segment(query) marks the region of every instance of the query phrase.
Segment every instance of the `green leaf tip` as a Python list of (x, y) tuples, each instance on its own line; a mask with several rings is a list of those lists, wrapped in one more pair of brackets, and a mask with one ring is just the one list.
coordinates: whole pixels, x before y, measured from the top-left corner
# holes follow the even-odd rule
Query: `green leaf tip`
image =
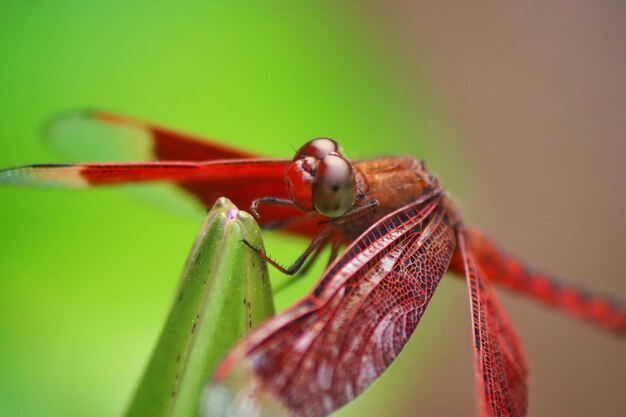
[(243, 238), (259, 249), (263, 249), (262, 235), (258, 226), (252, 216), (239, 210), (227, 198), (220, 198), (209, 212), (200, 230), (187, 260), (173, 304), (154, 351), (126, 414), (127, 417), (142, 416), (197, 416), (202, 390), (220, 361), (234, 344), (254, 327), (275, 313), (266, 262), (242, 242)]

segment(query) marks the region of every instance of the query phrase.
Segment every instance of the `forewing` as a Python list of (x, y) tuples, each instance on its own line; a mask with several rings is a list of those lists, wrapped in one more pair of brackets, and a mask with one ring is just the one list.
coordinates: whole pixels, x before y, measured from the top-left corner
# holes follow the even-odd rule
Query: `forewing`
[[(92, 163), (32, 165), (0, 171), (0, 182), (18, 185), (81, 188), (103, 185), (136, 183), (131, 191), (146, 200), (187, 212), (212, 206), (217, 198), (225, 195), (238, 207), (247, 210), (254, 199), (261, 197), (288, 198), (285, 183), (285, 173), (289, 160), (256, 159), (253, 154), (175, 131), (137, 119), (96, 110), (82, 110), (64, 114), (52, 120), (44, 130), (44, 135), (53, 148), (74, 162), (89, 161), (122, 161), (128, 163)], [(297, 221), (303, 214), (291, 206), (261, 206), (261, 225), (288, 224), (283, 230), (313, 236), (320, 230), (317, 217)], [(164, 181), (155, 190), (156, 184), (136, 185), (144, 182)]]
[(471, 301), (472, 322), (473, 322), (477, 388), (480, 404), (481, 416), (526, 416), (528, 403), (527, 392), (527, 364), (519, 340), (489, 281), (485, 278), (471, 248), (467, 243), (466, 231), (461, 229), (458, 234), (458, 240), (464, 263)]
[[(288, 198), (284, 177), (289, 160), (279, 159), (240, 159), (238, 160), (216, 160), (205, 162), (162, 162), (38, 165), (26, 166), (0, 171), (0, 183), (30, 186), (82, 188), (95, 186), (160, 181), (173, 181), (192, 193), (204, 207), (210, 207), (218, 197), (226, 196), (237, 206), (246, 210), (254, 199), (266, 196)], [(284, 206), (263, 206), (261, 210), (262, 217), (259, 222), (262, 225), (301, 217), (302, 213), (294, 207)], [(313, 236), (320, 229), (317, 219), (308, 217), (307, 221), (290, 223), (286, 230)]]
[(348, 402), (365, 390), (390, 364), (405, 345), (422, 316), (434, 291), (447, 268), (455, 245), (454, 234), (445, 209), (440, 205), (441, 197), (407, 206), (384, 218), (358, 238), (325, 273), (312, 292), (299, 303), (270, 320), (242, 342), (226, 359), (216, 373), (216, 382), (208, 397), (209, 415), (247, 416), (268, 415), (324, 416)]

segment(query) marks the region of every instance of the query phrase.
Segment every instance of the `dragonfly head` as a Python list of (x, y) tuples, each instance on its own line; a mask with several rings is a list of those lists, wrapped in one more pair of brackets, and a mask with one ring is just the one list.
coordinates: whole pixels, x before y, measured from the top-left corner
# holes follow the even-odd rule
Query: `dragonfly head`
[(338, 217), (343, 215), (352, 207), (355, 191), (355, 180), (353, 168), (349, 162), (340, 154), (338, 145), (334, 140), (327, 138), (317, 138), (308, 142), (298, 149), (287, 171), (287, 186), (290, 197), (296, 206), (304, 211), (311, 211), (315, 210), (326, 217)]

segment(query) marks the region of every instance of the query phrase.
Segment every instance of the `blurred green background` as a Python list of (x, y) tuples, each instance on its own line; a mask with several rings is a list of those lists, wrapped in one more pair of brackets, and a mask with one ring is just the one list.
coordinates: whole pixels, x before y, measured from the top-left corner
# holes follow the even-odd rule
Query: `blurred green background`
[[(270, 156), (291, 157), (293, 150), (312, 137), (327, 136), (338, 139), (349, 157), (410, 153), (420, 155), (436, 146), (426, 101), (405, 94), (400, 63), (385, 46), (385, 24), (349, 8), (317, 3), (284, 3), (279, 7), (264, 7), (252, 2), (198, 3), (184, 7), (170, 3), (108, 1), (25, 4), (20, 2), (0, 6), (1, 147), (0, 166), (64, 160), (45, 147), (38, 138), (41, 125), (58, 111), (90, 106), (151, 120)], [(158, 336), (185, 258), (202, 218), (184, 218), (134, 200), (118, 190), (66, 191), (1, 188), (0, 193), (1, 240), (0, 271), (0, 416), (109, 416), (121, 413)], [(305, 241), (269, 233), (266, 244), (271, 255), (288, 264), (306, 245)], [(322, 263), (305, 280), (276, 298), (281, 309), (309, 289), (321, 271)], [(369, 405), (356, 405), (352, 415), (362, 415)], [(288, 279), (274, 272), (274, 282)], [(392, 386), (380, 384), (384, 392), (392, 392)]]
[[(460, 202), (466, 217), (539, 266), (621, 298), (624, 294), (623, 230), (625, 218), (623, 116), (626, 112), (625, 15), (619, 2), (572, 7), (564, 0), (548, 8), (540, 2), (518, 5), (476, 4), (392, 2), (281, 2), (266, 6), (257, 2), (187, 3), (103, 1), (23, 2), (6, 0), (0, 4), (0, 167), (43, 162), (64, 162), (39, 140), (41, 125), (57, 112), (88, 106), (143, 118), (270, 156), (291, 156), (293, 149), (316, 135), (337, 138), (350, 158), (409, 153), (426, 160)], [(135, 199), (115, 188), (84, 191), (1, 188), (0, 193), (0, 416), (110, 416), (122, 413), (160, 331), (186, 256), (202, 219), (174, 214)], [(460, 280), (444, 280), (413, 339), (389, 371), (360, 398), (336, 414), (344, 416), (468, 415), (475, 411), (467, 293)], [(531, 366), (531, 415), (617, 415), (625, 409), (623, 343), (576, 322), (504, 295), (504, 302), (518, 326)], [(268, 232), (265, 244), (271, 255), (288, 264), (306, 245), (305, 241)], [(281, 309), (310, 289), (322, 267), (321, 263), (303, 281), (276, 297)], [(273, 272), (274, 283), (287, 278)]]

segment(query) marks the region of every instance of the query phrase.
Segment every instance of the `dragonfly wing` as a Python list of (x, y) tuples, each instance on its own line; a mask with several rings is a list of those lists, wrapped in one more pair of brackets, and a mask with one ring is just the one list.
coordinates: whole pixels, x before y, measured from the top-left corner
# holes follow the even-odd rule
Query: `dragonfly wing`
[(0, 171), (0, 182), (16, 185), (52, 187), (83, 188), (104, 185), (112, 185), (126, 183), (159, 181), (200, 182), (215, 187), (222, 183), (238, 183), (246, 181), (256, 186), (268, 186), (282, 197), (287, 195), (284, 177), (289, 161), (285, 159), (241, 159), (239, 160), (217, 160), (205, 162), (148, 162), (112, 163), (43, 164), (24, 166)]
[[(218, 197), (227, 196), (236, 206), (247, 209), (255, 198), (267, 196), (288, 198), (284, 177), (289, 160), (283, 159), (242, 159), (238, 160), (216, 160), (205, 162), (162, 162), (36, 165), (19, 167), (0, 171), (0, 183), (17, 185), (80, 188), (96, 186), (159, 181), (172, 181), (191, 193), (204, 207), (210, 207)], [(259, 222), (262, 225), (301, 217), (303, 213), (293, 207), (285, 206), (264, 206), (261, 211), (262, 217)], [(310, 217), (306, 222), (293, 222), (285, 230), (308, 235), (315, 235), (319, 230), (319, 219)]]
[(365, 390), (388, 366), (401, 351), (419, 322), (440, 280), (447, 268), (455, 246), (454, 232), (445, 209), (440, 203), (442, 197), (438, 196), (427, 201), (406, 206), (382, 219), (363, 234), (327, 270), (311, 293), (296, 305), (266, 322), (232, 351), (217, 371), (214, 386), (209, 391), (206, 403), (210, 415), (271, 415), (324, 416), (348, 402)]
[[(482, 269), (491, 282), (512, 291), (526, 296), (546, 305), (560, 310), (574, 317), (586, 320), (591, 323), (617, 332), (623, 335), (626, 334), (626, 304), (609, 296), (595, 293), (533, 269), (522, 260), (508, 253), (492, 240), (477, 229), (466, 229), (468, 243), (475, 255)], [(464, 267), (457, 260), (451, 267), (455, 272), (462, 273)]]
[[(76, 111), (63, 113), (47, 123), (43, 131), (43, 136), (51, 147), (63, 156), (66, 162), (80, 162), (84, 161), (99, 162), (115, 161), (120, 162), (155, 161), (209, 161), (219, 159), (232, 159), (253, 158), (252, 154), (137, 119), (92, 109), (84, 109)], [(204, 194), (207, 188), (193, 182), (180, 182), (171, 181), (155, 184), (134, 184), (129, 187), (123, 187), (125, 191), (145, 201), (180, 213), (193, 214), (202, 214), (211, 198)], [(82, 184), (78, 180), (75, 185)]]
[[(135, 185), (128, 190), (143, 199), (184, 212), (201, 212), (202, 208), (210, 207), (218, 197), (225, 196), (241, 209), (247, 209), (253, 200), (260, 197), (288, 198), (285, 186), (285, 176), (288, 160), (253, 160), (256, 156), (248, 152), (222, 145), (133, 118), (96, 110), (82, 110), (64, 114), (52, 120), (45, 128), (44, 135), (54, 148), (74, 162), (87, 161), (153, 161), (146, 163), (111, 164), (74, 164), (29, 166), (0, 172), (0, 182), (22, 185), (76, 187), (158, 181), (168, 181), (158, 184)], [(319, 230), (319, 218), (311, 218), (301, 221), (302, 212), (290, 207), (262, 206), (260, 225), (287, 224), (282, 230), (315, 237)], [(203, 162), (198, 165), (190, 162)]]
[(256, 155), (212, 142), (184, 133), (179, 132), (140, 120), (97, 110), (80, 110), (72, 112), (65, 113), (51, 120), (44, 129), (44, 137), (56, 151), (73, 162), (90, 161), (104, 162), (109, 161), (206, 161), (218, 159), (233, 159), (254, 158)]
[(466, 231), (462, 228), (458, 233), (459, 246), (463, 259), (470, 295), (474, 337), (477, 388), (482, 416), (500, 416), (504, 417), (523, 416), (527, 415), (527, 365), (519, 340), (504, 310), (501, 306), (488, 280), (484, 278), (471, 248), (467, 243)]

